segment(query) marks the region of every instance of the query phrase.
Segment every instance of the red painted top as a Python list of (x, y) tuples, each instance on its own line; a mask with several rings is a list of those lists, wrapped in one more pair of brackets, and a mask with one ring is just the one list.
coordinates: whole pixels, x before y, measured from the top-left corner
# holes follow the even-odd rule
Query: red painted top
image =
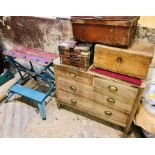
[(106, 76), (114, 78), (128, 82), (138, 86), (141, 86), (142, 82), (141, 80), (136, 78), (124, 75), (117, 73), (116, 73), (102, 69), (97, 68), (93, 67), (89, 70), (96, 73), (102, 74)]
[(26, 59), (24, 60), (32, 61), (41, 65), (45, 66), (49, 65), (52, 62), (54, 62), (52, 61), (58, 57), (59, 56), (55, 53), (52, 53), (43, 51), (36, 49), (28, 48), (23, 46), (17, 45), (19, 46), (15, 46), (13, 49), (5, 51), (5, 55), (17, 58)]

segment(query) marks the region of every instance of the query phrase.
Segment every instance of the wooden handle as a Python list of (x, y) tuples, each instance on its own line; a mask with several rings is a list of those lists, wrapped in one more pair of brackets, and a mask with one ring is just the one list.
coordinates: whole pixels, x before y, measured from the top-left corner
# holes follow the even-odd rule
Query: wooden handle
[(112, 112), (108, 111), (104, 111), (105, 114), (111, 116), (112, 114)]
[(114, 86), (109, 86), (109, 90), (112, 92), (117, 92), (118, 90), (118, 88)]
[(77, 105), (77, 100), (71, 99), (71, 103), (75, 105), (76, 103)]
[(77, 77), (76, 76), (76, 74), (72, 73), (70, 73), (70, 76), (73, 78)]
[(71, 84), (70, 89), (71, 89), (75, 91), (78, 89), (74, 86), (72, 85)]
[(115, 103), (115, 100), (111, 98), (107, 98), (107, 100), (106, 98), (107, 102), (111, 103)]

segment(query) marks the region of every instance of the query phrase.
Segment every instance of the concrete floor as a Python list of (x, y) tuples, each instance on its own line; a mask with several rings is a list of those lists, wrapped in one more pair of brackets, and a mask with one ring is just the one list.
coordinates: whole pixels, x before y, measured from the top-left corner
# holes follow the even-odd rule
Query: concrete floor
[[(111, 137), (114, 138), (118, 138), (122, 137), (123, 133), (122, 132), (122, 128), (113, 125), (104, 121), (95, 118), (80, 112), (68, 107), (65, 107), (59, 110), (57, 107), (55, 97), (49, 97), (46, 101), (47, 105), (46, 106), (47, 120), (43, 121), (40, 116), (36, 104), (31, 101), (24, 98), (19, 97), (18, 95), (14, 95), (14, 96), (9, 103), (5, 104), (4, 101), (0, 104), (0, 137), (15, 137), (34, 138), (32, 137), (39, 138), (68, 138), (72, 137), (79, 138), (107, 138)], [(35, 87), (36, 83), (30, 80), (27, 85), (31, 85), (31, 88)], [(133, 132), (129, 137), (140, 137)]]
[[(117, 138), (122, 137), (122, 132), (120, 128), (114, 126), (110, 126), (110, 124), (106, 124), (106, 122), (99, 122), (97, 121), (81, 115), (71, 109), (67, 109), (67, 107), (64, 108), (59, 110), (56, 105), (56, 102), (54, 97), (50, 99), (50, 100), (46, 106), (47, 118), (47, 120), (43, 121), (42, 120), (39, 113), (38, 112), (37, 108), (35, 108), (20, 101), (15, 100), (8, 103), (7, 104), (3, 103), (0, 106), (0, 137), (8, 137), (41, 138), (68, 138), (72, 137), (77, 138), (109, 138), (107, 137)], [(133, 133), (128, 137), (136, 137), (138, 136)]]

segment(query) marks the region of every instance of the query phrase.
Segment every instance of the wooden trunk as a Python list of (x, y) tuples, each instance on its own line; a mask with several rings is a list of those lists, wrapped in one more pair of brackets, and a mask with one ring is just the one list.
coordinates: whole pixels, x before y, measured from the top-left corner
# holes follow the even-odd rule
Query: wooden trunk
[(97, 44), (95, 47), (94, 56), (94, 66), (97, 68), (99, 68), (122, 74), (142, 79), (145, 79), (147, 75), (149, 67), (151, 63), (153, 56), (154, 49), (152, 45), (144, 43), (135, 43), (128, 49), (117, 48), (101, 45)]
[(85, 43), (79, 43), (73, 40), (68, 40), (59, 45), (59, 49), (60, 59), (62, 64), (74, 66), (74, 67), (78, 67), (82, 69), (87, 70), (89, 68), (93, 61), (93, 46), (91, 44)]
[(71, 67), (61, 64), (59, 59), (54, 61), (54, 68), (56, 83), (56, 92), (58, 103), (59, 108), (64, 104), (70, 106), (75, 109), (77, 109), (86, 113), (123, 127), (125, 128), (124, 132), (126, 135), (129, 131), (133, 118), (138, 106), (143, 90), (145, 86), (144, 83), (140, 86), (136, 86), (132, 84), (125, 82), (112, 78), (107, 77), (90, 71), (92, 67), (87, 71), (81, 71), (77, 68)]
[(99, 43), (112, 46), (123, 47), (128, 47), (134, 39), (137, 27), (137, 25), (139, 17), (137, 16), (73, 16), (71, 19), (73, 31), (73, 35), (76, 40), (84, 41), (88, 42)]

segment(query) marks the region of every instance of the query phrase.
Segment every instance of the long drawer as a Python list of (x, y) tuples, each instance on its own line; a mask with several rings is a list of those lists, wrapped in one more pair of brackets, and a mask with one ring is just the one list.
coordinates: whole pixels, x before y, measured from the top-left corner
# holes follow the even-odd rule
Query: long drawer
[(121, 112), (117, 111), (113, 109), (111, 109), (100, 104), (98, 104), (92, 101), (87, 99), (74, 94), (70, 93), (60, 90), (59, 91), (59, 100), (74, 107), (77, 107), (84, 110), (88, 112), (96, 115), (101, 115), (99, 116), (109, 121), (116, 121), (115, 123), (117, 124), (116, 122), (121, 123), (125, 125), (128, 117), (128, 115)]
[(78, 82), (83, 82), (81, 83), (90, 84), (88, 85), (92, 84), (92, 76), (89, 74), (79, 71), (71, 69), (70, 69), (63, 67), (58, 67), (58, 73), (60, 76), (68, 78)]
[(131, 99), (135, 99), (136, 95), (137, 95), (138, 89), (133, 87), (126, 86), (115, 82), (110, 81), (96, 77), (94, 77), (93, 82), (93, 87), (96, 88), (97, 88), (97, 90), (101, 92), (105, 92), (115, 95), (123, 96)]
[(64, 90), (62, 91), (67, 91), (67, 92), (79, 95), (99, 103), (102, 105), (113, 108), (114, 109), (127, 113), (129, 113), (131, 110), (132, 105), (134, 100), (130, 99), (124, 97), (114, 96), (112, 94), (107, 95), (106, 92), (104, 95), (104, 91), (101, 93), (98, 92), (94, 90), (92, 86), (81, 84), (78, 83), (71, 80), (62, 78), (58, 78), (59, 89)]

